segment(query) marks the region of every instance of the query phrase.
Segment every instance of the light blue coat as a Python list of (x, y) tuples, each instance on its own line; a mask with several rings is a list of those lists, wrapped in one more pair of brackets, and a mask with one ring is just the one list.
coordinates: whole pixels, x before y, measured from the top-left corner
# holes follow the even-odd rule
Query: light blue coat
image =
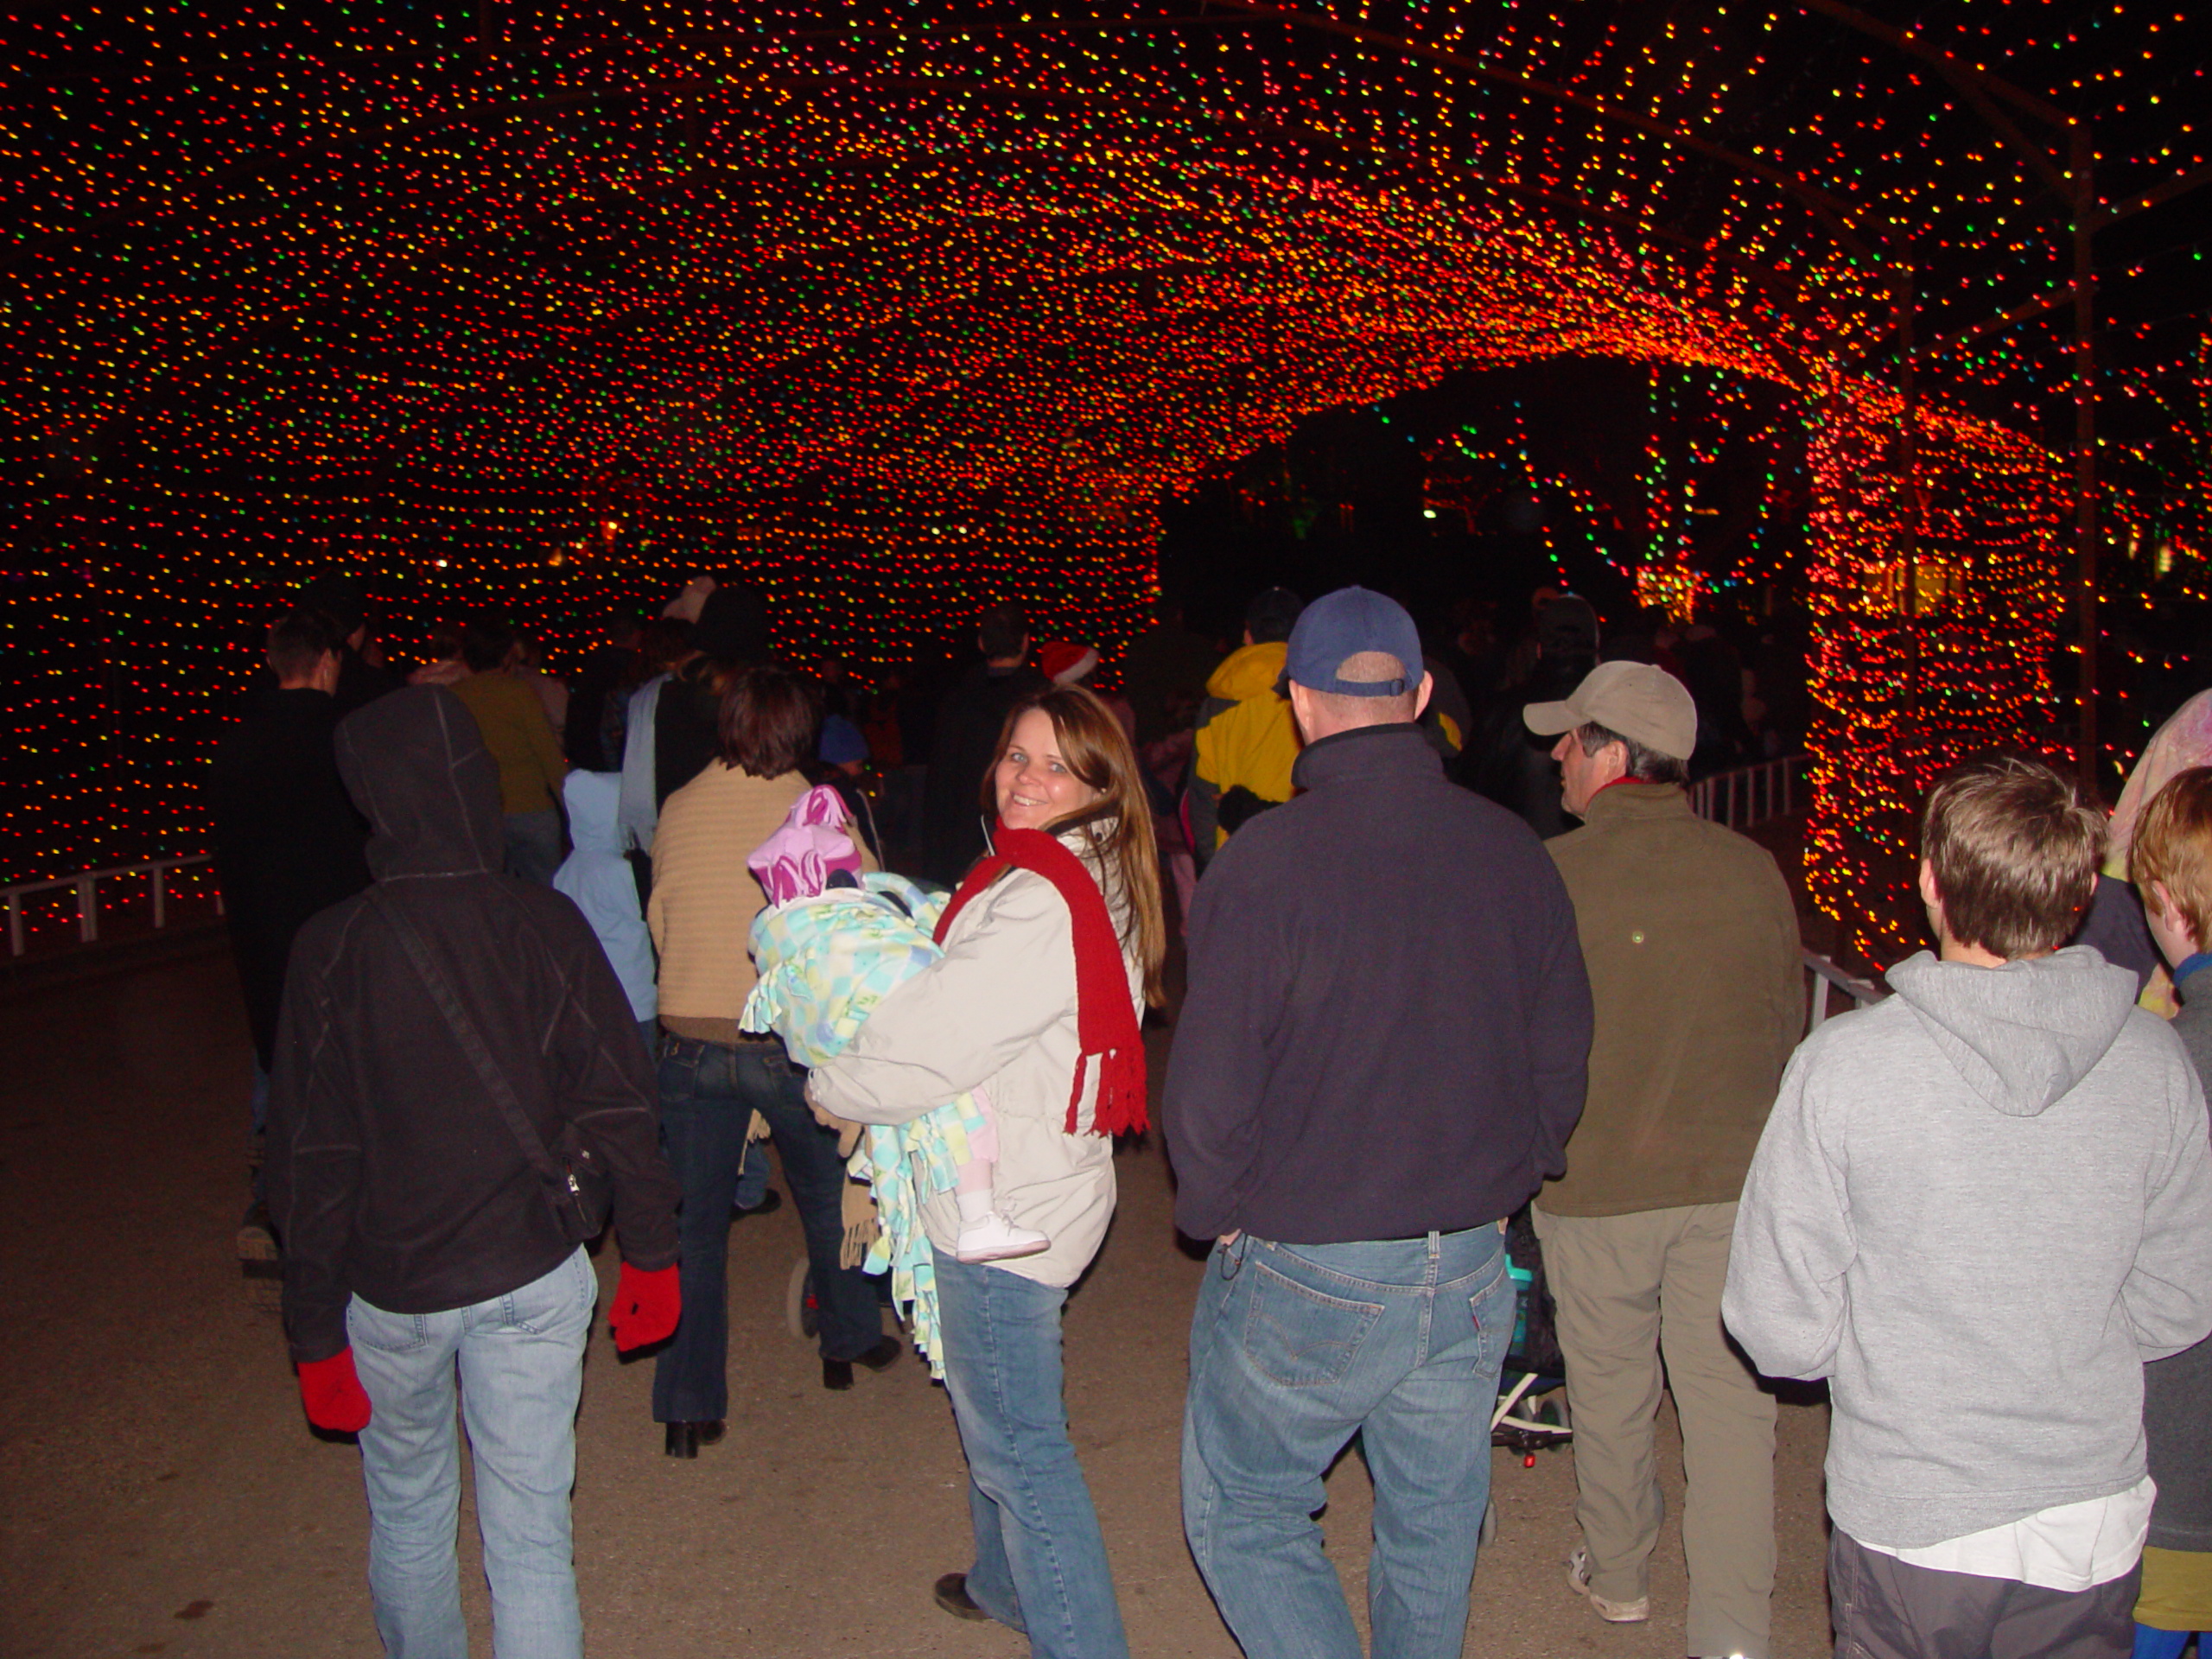
[(641, 1021), (657, 1019), (656, 969), (652, 949), (631, 868), (622, 855), (617, 817), (621, 780), (619, 773), (571, 771), (563, 787), (573, 850), (555, 874), (553, 887), (573, 899), (591, 925), (628, 997), (635, 1017)]

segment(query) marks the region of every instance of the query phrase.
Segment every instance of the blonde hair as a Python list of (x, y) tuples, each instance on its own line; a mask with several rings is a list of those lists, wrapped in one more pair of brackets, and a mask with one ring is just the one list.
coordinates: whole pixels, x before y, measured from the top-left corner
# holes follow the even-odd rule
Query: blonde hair
[(2156, 907), (2151, 884), (2160, 882), (2200, 947), (2212, 941), (2212, 767), (2195, 766), (2175, 773), (2145, 807), (2135, 823), (2130, 872), (2148, 910)]
[(1120, 722), (1099, 698), (1080, 686), (1054, 687), (1021, 697), (1008, 711), (982, 789), (984, 809), (995, 814), (995, 766), (1011, 746), (1015, 726), (1026, 713), (1041, 709), (1052, 721), (1060, 753), (1071, 772), (1099, 797), (1079, 811), (1045, 826), (1056, 836), (1080, 828), (1125, 908), (1122, 941), (1141, 965), (1145, 1001), (1156, 1007), (1165, 1000), (1160, 975), (1167, 950), (1159, 864), (1149, 804), (1135, 754)]
[(1922, 820), (1922, 851), (1932, 871), (1945, 925), (1952, 938), (2010, 960), (2055, 949), (2074, 932), (2092, 897), (2107, 833), (2103, 815), (2083, 802), (2075, 786), (2043, 763), (2018, 756), (1997, 755), (1967, 760), (1943, 774), (1927, 796)]

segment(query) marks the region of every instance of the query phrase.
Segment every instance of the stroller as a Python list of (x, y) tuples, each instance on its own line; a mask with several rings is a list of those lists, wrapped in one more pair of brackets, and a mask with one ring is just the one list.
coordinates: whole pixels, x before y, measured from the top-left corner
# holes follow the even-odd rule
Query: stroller
[(1506, 1243), (1510, 1272), (1517, 1293), (1516, 1325), (1491, 1423), (1492, 1445), (1522, 1452), (1525, 1467), (1533, 1467), (1537, 1450), (1557, 1447), (1571, 1440), (1572, 1429), (1564, 1389), (1564, 1367), (1554, 1330), (1553, 1305), (1545, 1287), (1541, 1253), (1528, 1207), (1523, 1207), (1510, 1221)]

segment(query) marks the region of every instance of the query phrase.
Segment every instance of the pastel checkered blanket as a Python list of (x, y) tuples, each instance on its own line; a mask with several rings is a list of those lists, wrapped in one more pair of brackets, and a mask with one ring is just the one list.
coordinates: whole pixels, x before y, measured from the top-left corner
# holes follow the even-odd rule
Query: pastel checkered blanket
[[(775, 1032), (797, 1063), (812, 1067), (843, 1051), (886, 995), (942, 955), (931, 933), (948, 897), (893, 874), (870, 873), (862, 888), (836, 888), (763, 910), (752, 925), (749, 947), (760, 977), (742, 1013), (746, 1030)], [(932, 1255), (918, 1216), (922, 1199), (953, 1186), (958, 1167), (969, 1157), (969, 1137), (988, 1128), (972, 1095), (963, 1094), (904, 1126), (867, 1126), (848, 1165), (850, 1174), (872, 1187), (881, 1230), (866, 1263), (868, 1272), (891, 1271), (893, 1299), (904, 1313), (911, 1338), (939, 1377), (944, 1372)]]

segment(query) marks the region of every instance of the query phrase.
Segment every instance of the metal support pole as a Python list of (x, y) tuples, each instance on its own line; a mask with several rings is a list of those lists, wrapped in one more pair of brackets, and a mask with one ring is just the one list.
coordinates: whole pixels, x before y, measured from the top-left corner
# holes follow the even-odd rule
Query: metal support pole
[(21, 896), (20, 891), (10, 890), (8, 896), (8, 918), (10, 953), (12, 957), (21, 957), (24, 952), (25, 947)]
[(2070, 136), (2069, 181), (2071, 188), (2074, 278), (2075, 480), (2080, 639), (2079, 690), (2079, 776), (2092, 798), (2101, 801), (2101, 752), (2097, 703), (2101, 633), (2098, 612), (2099, 560), (2094, 405), (2094, 289), (2091, 215), (2095, 210), (2090, 132), (2086, 123), (2075, 123)]
[(78, 902), (80, 942), (88, 944), (98, 941), (98, 909), (96, 877), (88, 874), (77, 879), (74, 882)]
[(167, 865), (156, 862), (149, 868), (154, 926), (157, 931), (165, 927), (165, 911)]

